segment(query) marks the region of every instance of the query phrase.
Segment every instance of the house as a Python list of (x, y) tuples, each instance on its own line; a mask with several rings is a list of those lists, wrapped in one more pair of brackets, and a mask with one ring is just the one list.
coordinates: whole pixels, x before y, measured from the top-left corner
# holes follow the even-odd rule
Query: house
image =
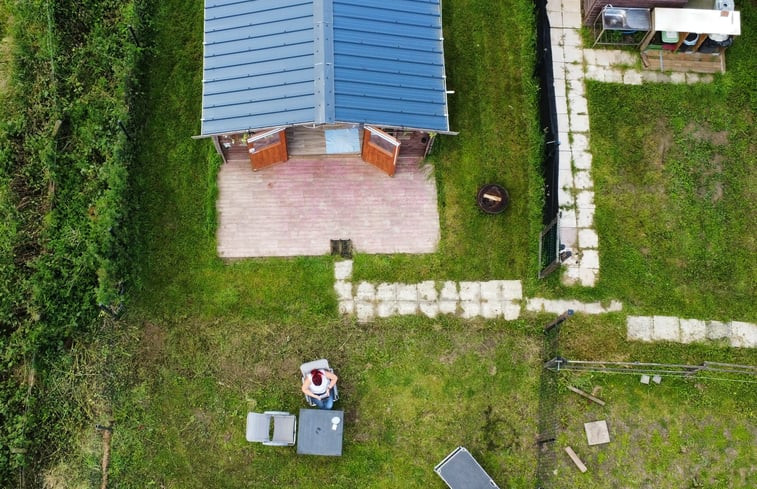
[(252, 169), (257, 170), (298, 155), (359, 155), (365, 161), (393, 176), (398, 156), (425, 156), (436, 133), (450, 133), (444, 60), (440, 0), (205, 0), (203, 83), (201, 137), (210, 137), (224, 160), (249, 157)]

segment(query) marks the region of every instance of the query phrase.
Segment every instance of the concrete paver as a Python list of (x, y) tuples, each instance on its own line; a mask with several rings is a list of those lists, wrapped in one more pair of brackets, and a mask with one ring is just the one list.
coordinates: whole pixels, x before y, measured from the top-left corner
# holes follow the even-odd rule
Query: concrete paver
[(681, 339), (679, 318), (667, 316), (653, 316), (653, 332), (652, 337), (654, 340), (665, 341), (680, 342)]

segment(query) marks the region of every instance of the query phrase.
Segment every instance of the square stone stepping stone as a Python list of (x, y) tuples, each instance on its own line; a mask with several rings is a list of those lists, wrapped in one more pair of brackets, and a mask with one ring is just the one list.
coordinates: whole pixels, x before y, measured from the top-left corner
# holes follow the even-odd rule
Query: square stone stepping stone
[(438, 316), (440, 309), (438, 302), (419, 302), (419, 308), (421, 313), (430, 318), (434, 318)]
[(650, 379), (649, 375), (642, 375), (640, 381), (643, 384), (647, 385), (650, 383)]
[(348, 280), (352, 277), (352, 272), (353, 260), (346, 260), (344, 261), (335, 262), (334, 267), (336, 280)]
[(589, 446), (610, 443), (610, 438), (608, 428), (605, 420), (600, 420), (598, 421), (584, 423), (585, 430)]
[(656, 375), (652, 377), (652, 381), (657, 384), (660, 384), (661, 382), (661, 376), (657, 375)]

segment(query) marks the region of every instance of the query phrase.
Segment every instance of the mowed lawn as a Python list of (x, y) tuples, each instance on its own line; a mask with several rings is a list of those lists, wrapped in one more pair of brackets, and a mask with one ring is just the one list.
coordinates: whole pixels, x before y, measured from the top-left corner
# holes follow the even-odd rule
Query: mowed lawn
[[(141, 156), (132, 184), (140, 205), (134, 255), (140, 278), (121, 327), (134, 333), (119, 367), (131, 378), (131, 387), (115, 393), (114, 416), (119, 427), (113, 439), (111, 477), (121, 487), (203, 488), (208, 487), (444, 487), (432, 468), (457, 446), (465, 444), (504, 487), (533, 487), (534, 476), (539, 343), (534, 321), (464, 321), (456, 319), (399, 318), (362, 325), (337, 315), (332, 257), (250, 260), (226, 264), (215, 253), (215, 178), (220, 161), (209, 142), (189, 139), (199, 130), (202, 53), (202, 2), (173, 0), (157, 5), (154, 20), (155, 38), (143, 102), (149, 115), (140, 133)], [(443, 2), (449, 86), (457, 91), (451, 100), (452, 125), (461, 135), (440, 137), (434, 154), (443, 232), (439, 254), (415, 257), (356, 257), (355, 275), (375, 279), (522, 278), (535, 262), (530, 237), (538, 227), (541, 185), (534, 181), (538, 172), (538, 140), (535, 128), (531, 3), (521, 0), (493, 5), (483, 1)], [(305, 404), (299, 389), (298, 364), (322, 356), (328, 357), (341, 379), (339, 408), (345, 411), (345, 454), (337, 459), (297, 456), (294, 448), (274, 448), (251, 444), (243, 438), (247, 411), (284, 410), (297, 413)], [(510, 211), (496, 220), (479, 214), (473, 202), (478, 185), (491, 180), (506, 183), (515, 199)]]
[[(202, 50), (202, 1), (172, 0), (158, 4), (153, 21), (155, 37), (143, 103), (149, 114), (138, 136), (142, 154), (131, 185), (140, 204), (134, 252), (139, 281), (130, 291), (131, 303), (121, 325), (126, 355), (118, 357), (116, 369), (127, 379), (113, 396), (112, 485), (126, 488), (285, 487), (443, 488), (443, 483), (433, 472), (433, 466), (458, 445), (466, 445), (501, 487), (534, 487), (537, 394), (541, 361), (539, 328), (547, 320), (533, 317), (513, 322), (403, 317), (363, 325), (337, 315), (331, 257), (245, 261), (226, 265), (215, 254), (215, 178), (220, 161), (209, 142), (189, 139), (199, 131)], [(499, 2), (451, 0), (444, 2), (445, 40), (453, 127), (461, 135), (440, 137), (432, 158), (439, 191), (442, 238), (439, 253), (425, 256), (356, 256), (355, 278), (375, 281), (514, 278), (534, 281), (540, 194), (534, 88), (530, 79), (533, 61), (531, 3), (524, 0)], [(330, 359), (340, 377), (341, 408), (345, 410), (345, 456), (334, 459), (297, 456), (293, 448), (262, 447), (243, 440), (246, 411), (285, 410), (295, 413), (305, 405), (299, 390), (298, 364), (323, 355)], [(630, 308), (715, 314), (723, 308), (696, 306), (698, 294), (708, 290), (704, 284), (680, 300), (666, 299), (664, 277), (672, 268), (647, 267), (653, 277), (638, 283), (638, 265), (623, 266), (627, 249), (614, 247), (613, 213), (623, 213), (598, 196), (597, 218), (603, 256), (603, 280), (597, 292), (578, 291), (578, 296), (626, 299)], [(479, 214), (473, 202), (477, 186), (490, 180), (506, 184), (514, 200), (506, 213), (496, 218)], [(602, 322), (581, 340), (600, 354), (624, 344), (623, 315), (617, 315), (606, 329)], [(711, 410), (709, 416), (744, 424), (739, 402)], [(590, 110), (600, 96), (622, 103), (616, 87), (591, 86)], [(680, 358), (662, 348), (627, 353), (635, 360)], [(694, 396), (671, 391), (666, 381), (657, 402), (672, 406)], [(691, 357), (692, 362), (722, 351), (723, 359), (754, 362), (730, 351), (704, 348)], [(643, 395), (621, 381), (612, 401), (619, 404)], [(751, 317), (742, 288), (734, 288), (733, 313)], [(723, 91), (738, 101), (727, 81), (699, 90), (712, 94)], [(90, 479), (96, 479), (100, 451), (90, 451)], [(599, 192), (607, 187), (601, 157), (595, 175)], [(607, 113), (598, 120), (622, 128), (627, 120)], [(545, 292), (575, 294), (556, 286), (554, 277)], [(594, 150), (609, 146), (600, 129)], [(729, 260), (727, 251), (717, 246), (718, 259)], [(739, 142), (743, 132), (732, 131), (729, 137)], [(662, 255), (659, 247), (650, 247), (650, 254)], [(710, 127), (719, 133), (724, 121)], [(633, 92), (640, 101), (648, 92)], [(84, 438), (96, 438), (90, 428)], [(636, 238), (622, 236), (619, 244)]]

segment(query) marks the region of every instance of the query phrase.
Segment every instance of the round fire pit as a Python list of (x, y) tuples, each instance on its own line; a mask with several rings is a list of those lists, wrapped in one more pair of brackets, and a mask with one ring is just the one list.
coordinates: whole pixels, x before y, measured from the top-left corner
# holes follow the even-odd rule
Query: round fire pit
[(509, 196), (507, 190), (502, 186), (495, 184), (485, 184), (479, 190), (477, 196), (477, 203), (479, 208), (486, 213), (491, 214), (497, 214), (503, 212), (507, 207), (509, 200)]

